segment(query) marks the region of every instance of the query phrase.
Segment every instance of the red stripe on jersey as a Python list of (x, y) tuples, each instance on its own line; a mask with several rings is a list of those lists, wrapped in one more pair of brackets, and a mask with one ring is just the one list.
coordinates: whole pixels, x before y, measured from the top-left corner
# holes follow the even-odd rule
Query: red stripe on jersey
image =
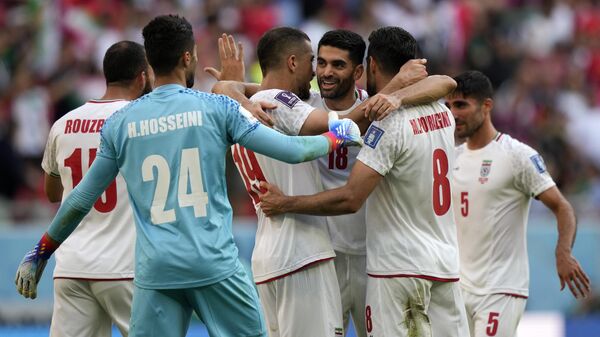
[(323, 262), (334, 259), (333, 258), (334, 257), (328, 258), (327, 258), (314, 261), (307, 264), (287, 273), (279, 276), (277, 276), (267, 280), (259, 282), (256, 282), (257, 285), (266, 283), (274, 281), (288, 276), (294, 273), (304, 270), (317, 264)]
[(460, 278), (441, 278), (425, 275), (402, 274), (386, 275), (380, 275), (372, 274), (368, 273), (369, 276), (375, 278), (415, 278), (424, 279), (432, 281), (443, 282), (458, 282)]
[(244, 182), (246, 189), (253, 201), (255, 208), (257, 208), (260, 201), (258, 193), (265, 193), (260, 187), (260, 181), (266, 181), (262, 170), (259, 165), (254, 152), (246, 149), (238, 144), (233, 146), (232, 152), (232, 156), (236, 166)]
[(73, 280), (90, 281), (131, 281), (134, 279), (132, 278), (89, 278), (69, 277), (55, 277), (52, 279), (69, 279)]
[(520, 295), (521, 294), (507, 293), (500, 293), (501, 295), (505, 295), (507, 296), (519, 298), (528, 299), (528, 296)]
[(503, 134), (502, 133), (498, 133), (497, 137), (496, 137), (495, 141), (499, 141)]
[(107, 103), (111, 103), (121, 101), (126, 101), (125, 99), (121, 99), (105, 100), (92, 100), (94, 99), (90, 100), (89, 99), (88, 103), (99, 104)]

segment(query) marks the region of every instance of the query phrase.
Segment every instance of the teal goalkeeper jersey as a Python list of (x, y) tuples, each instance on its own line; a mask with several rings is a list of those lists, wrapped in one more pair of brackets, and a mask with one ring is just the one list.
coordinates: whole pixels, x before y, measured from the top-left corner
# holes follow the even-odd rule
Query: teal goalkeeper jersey
[(227, 196), (225, 176), (225, 153), (229, 147), (258, 126), (258, 122), (243, 110), (238, 103), (224, 96), (200, 92), (173, 84), (160, 87), (123, 108), (107, 120), (101, 132), (102, 141), (98, 155), (115, 160), (126, 182), (137, 227), (135, 283), (140, 287), (155, 289), (196, 287), (214, 283), (230, 276), (236, 271), (238, 254), (232, 235), (232, 212)]

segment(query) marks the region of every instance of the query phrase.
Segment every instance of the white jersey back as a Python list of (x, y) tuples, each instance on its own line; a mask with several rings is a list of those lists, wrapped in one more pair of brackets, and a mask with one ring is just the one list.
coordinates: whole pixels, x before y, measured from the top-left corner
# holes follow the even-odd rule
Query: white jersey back
[(440, 103), (435, 103), (405, 108), (395, 112), (383, 120), (372, 124), (365, 135), (365, 144), (357, 159), (384, 176), (367, 201), (367, 272), (372, 276), (394, 277), (411, 276), (443, 281), (456, 281), (458, 277), (458, 257), (455, 226), (451, 204), (450, 178), (454, 157), (454, 119), (448, 109)]
[[(232, 154), (237, 167), (257, 210), (258, 224), (252, 260), (252, 267), (255, 283), (262, 283), (283, 276), (309, 264), (335, 256), (331, 244), (324, 217), (298, 214), (285, 214), (270, 218), (266, 217), (260, 209), (258, 195), (260, 181), (264, 180), (279, 187), (287, 195), (310, 195), (322, 191), (320, 177), (315, 161), (291, 165), (253, 152), (235, 144), (232, 148)], [(270, 113), (276, 130), (289, 135), (298, 135), (307, 117), (315, 109), (290, 92), (272, 89), (258, 92), (251, 97), (251, 101), (264, 101), (276, 104), (277, 108)]]
[[(356, 213), (336, 216), (331, 216), (327, 217), (327, 224), (332, 244), (335, 250), (348, 254), (359, 255), (366, 255), (366, 230), (365, 226), (366, 220), (366, 205), (363, 205)], [(322, 183), (325, 190), (333, 189), (345, 185), (347, 181), (360, 149), (359, 147), (340, 147), (336, 151), (317, 159), (318, 166), (321, 176)], [(353, 106), (346, 110), (342, 111), (335, 111), (341, 116), (346, 115), (368, 98), (368, 94), (364, 90), (356, 89), (356, 100)], [(312, 92), (311, 97), (307, 102), (312, 106), (329, 112), (333, 110), (328, 108), (320, 94), (316, 92)]]
[(458, 239), (460, 251), (460, 266), (462, 287), (473, 293), (483, 295), (495, 293), (506, 293), (524, 296), (528, 296), (529, 273), (526, 240), (526, 229), (531, 197), (535, 197), (555, 184), (546, 170), (541, 157), (535, 150), (505, 134), (500, 135), (482, 149), (470, 150), (463, 144), (457, 148), (454, 170), (453, 190), (454, 212), (458, 228)]
[[(97, 279), (117, 279), (134, 278), (134, 261), (135, 225), (127, 194), (126, 184), (120, 174), (96, 202), (89, 213), (75, 230), (61, 245), (55, 254), (56, 262), (54, 277)], [(92, 100), (62, 117), (52, 126), (46, 146), (42, 163), (42, 167), (47, 174), (60, 177), (63, 187), (63, 200), (81, 180), (95, 158), (100, 139), (99, 132), (106, 118), (130, 102), (121, 100), (98, 101)]]

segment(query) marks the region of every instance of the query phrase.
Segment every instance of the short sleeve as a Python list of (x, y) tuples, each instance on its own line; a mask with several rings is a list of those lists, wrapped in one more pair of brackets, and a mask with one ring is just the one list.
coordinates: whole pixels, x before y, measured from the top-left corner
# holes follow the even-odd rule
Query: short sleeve
[(56, 145), (57, 131), (58, 127), (56, 122), (51, 129), (46, 144), (41, 165), (43, 170), (49, 175), (57, 177), (60, 177), (58, 165), (56, 158)]
[(397, 159), (397, 155), (399, 146), (400, 138), (398, 134), (401, 126), (397, 125), (399, 114), (393, 114), (383, 120), (372, 123), (365, 134), (364, 139), (364, 145), (358, 155), (357, 159), (363, 163), (376, 171), (384, 177), (389, 172)]
[(543, 158), (533, 149), (525, 144), (519, 143), (519, 146), (512, 151), (513, 159), (513, 166), (515, 170), (515, 188), (532, 197), (536, 197), (537, 196), (551, 187), (555, 186), (554, 182), (546, 168)]
[(273, 121), (275, 129), (285, 134), (294, 136), (298, 135), (305, 121), (315, 108), (307, 103), (301, 100), (294, 94), (292, 92), (279, 90), (266, 90), (258, 93), (251, 97), (252, 101), (265, 101), (277, 105), (277, 108), (270, 110), (269, 115)]
[(100, 141), (98, 153), (97, 155), (107, 158), (116, 160), (117, 154), (115, 148), (115, 142), (113, 129), (115, 125), (116, 113), (109, 117), (106, 121), (103, 126), (100, 133)]
[(227, 97), (224, 102), (227, 116), (227, 130), (229, 138), (233, 143), (238, 143), (241, 138), (249, 132), (255, 129), (260, 123), (250, 112), (235, 101)]

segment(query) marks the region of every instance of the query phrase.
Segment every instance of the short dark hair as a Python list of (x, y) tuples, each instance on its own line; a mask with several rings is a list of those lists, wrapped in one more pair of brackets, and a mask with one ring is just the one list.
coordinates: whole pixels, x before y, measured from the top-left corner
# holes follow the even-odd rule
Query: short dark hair
[(158, 75), (165, 75), (171, 72), (177, 65), (182, 54), (187, 51), (192, 53), (195, 42), (191, 24), (183, 17), (176, 15), (163, 15), (156, 17), (147, 24), (143, 29), (142, 34), (144, 38), (144, 44), (148, 60), (154, 71)]
[(468, 98), (468, 97), (473, 98), (481, 102), (488, 98), (493, 98), (493, 88), (490, 79), (480, 71), (472, 70), (460, 74), (453, 79), (457, 82), (457, 86), (452, 94), (453, 95), (462, 94), (463, 97)]
[(320, 40), (318, 44), (319, 49), (323, 46), (329, 46), (348, 51), (350, 59), (355, 65), (362, 64), (366, 48), (366, 43), (360, 35), (354, 32), (342, 29), (327, 31)]
[(277, 66), (290, 54), (298, 51), (304, 41), (311, 41), (307, 34), (295, 28), (287, 27), (279, 27), (267, 31), (260, 39), (257, 46), (257, 55), (263, 76), (265, 76), (268, 70), (272, 69)]
[(141, 44), (131, 41), (120, 41), (110, 46), (106, 52), (103, 61), (103, 71), (107, 84), (116, 83), (127, 83), (133, 80), (143, 71), (147, 71), (147, 62), (144, 48)]
[(418, 47), (416, 40), (410, 33), (399, 27), (389, 26), (374, 30), (369, 36), (368, 56), (373, 57), (383, 72), (387, 74), (396, 74), (404, 63), (412, 59), (416, 58)]

